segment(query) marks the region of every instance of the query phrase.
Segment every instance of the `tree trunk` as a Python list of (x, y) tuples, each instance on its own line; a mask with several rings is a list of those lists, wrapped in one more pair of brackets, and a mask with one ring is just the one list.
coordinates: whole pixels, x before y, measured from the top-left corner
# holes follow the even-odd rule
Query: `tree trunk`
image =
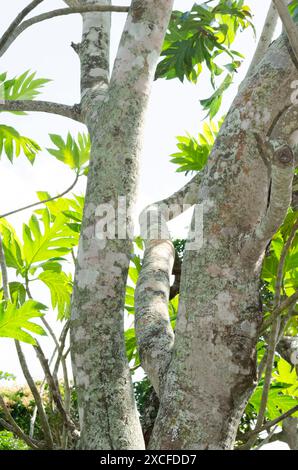
[(281, 123), (283, 114), (291, 109), (291, 84), (297, 75), (296, 67), (291, 58), (286, 38), (282, 37), (273, 44), (251, 78), (242, 85), (217, 139), (201, 184), (198, 201), (204, 205), (204, 239), (201, 249), (186, 249), (182, 271), (180, 301), (172, 360), (168, 369), (167, 380), (151, 442), (151, 448), (172, 449), (232, 449), (235, 441), (236, 432), (248, 397), (254, 386), (256, 377), (256, 347), (261, 319), (260, 314), (259, 289), (260, 269), (265, 248), (285, 216), (290, 203), (293, 168), (293, 156), (289, 147), (275, 143), (270, 150), (267, 139), (282, 137), (286, 143), (297, 125), (294, 118), (283, 127)]
[[(173, 261), (173, 249), (168, 240), (148, 243), (145, 255), (144, 270), (136, 297), (137, 309), (137, 333), (141, 341), (145, 367), (159, 397), (160, 407), (149, 447), (155, 449), (233, 449), (239, 422), (247, 400), (255, 385), (256, 375), (256, 347), (261, 319), (259, 296), (260, 268), (266, 247), (283, 220), (290, 204), (294, 162), (291, 137), (297, 126), (291, 103), (291, 85), (297, 76), (295, 63), (286, 37), (282, 36), (269, 49), (265, 57), (241, 87), (217, 139), (194, 201), (204, 205), (204, 239), (201, 247), (196, 247), (190, 240), (184, 258), (181, 282), (179, 311), (174, 340), (167, 316), (169, 278)], [(91, 160), (73, 293), (71, 327), (71, 351), (80, 409), (81, 449), (143, 449), (144, 442), (134, 400), (132, 384), (124, 347), (123, 318), (125, 289), (132, 245), (131, 238), (132, 209), (135, 199), (144, 117), (151, 85), (173, 4), (173, 0), (133, 0), (121, 40), (112, 76), (109, 82), (108, 60), (110, 20), (107, 14), (84, 14), (83, 42), (74, 48), (79, 52), (82, 68), (82, 114), (88, 127), (92, 143)], [(192, 232), (201, 231), (193, 217)]]
[[(109, 25), (107, 20), (102, 21), (101, 14), (84, 14), (84, 30), (82, 44), (78, 46), (82, 67), (82, 104), (92, 143), (90, 167), (73, 295), (71, 324), (72, 358), (80, 406), (81, 438), (80, 447), (84, 449), (144, 449), (144, 442), (135, 404), (131, 379), (125, 352), (123, 328), (123, 312), (125, 289), (132, 245), (131, 239), (123, 229), (124, 224), (131, 228), (131, 212), (135, 199), (139, 157), (142, 140), (143, 123), (150, 89), (173, 4), (172, 0), (142, 2), (133, 0), (122, 37), (108, 91), (106, 87), (107, 81), (108, 47), (104, 47), (102, 55), (98, 42), (108, 44)], [(124, 196), (128, 211), (123, 220), (118, 213)], [(114, 233), (104, 233), (104, 226), (107, 221), (111, 222)], [(116, 222), (113, 228), (114, 215)]]

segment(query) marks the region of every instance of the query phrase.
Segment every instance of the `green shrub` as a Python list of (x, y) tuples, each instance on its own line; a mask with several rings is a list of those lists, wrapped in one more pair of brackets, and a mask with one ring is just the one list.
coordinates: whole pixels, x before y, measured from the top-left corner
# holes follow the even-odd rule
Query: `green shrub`
[(28, 448), (25, 443), (21, 440), (14, 437), (12, 433), (5, 430), (1, 431), (0, 432), (0, 450), (27, 450)]

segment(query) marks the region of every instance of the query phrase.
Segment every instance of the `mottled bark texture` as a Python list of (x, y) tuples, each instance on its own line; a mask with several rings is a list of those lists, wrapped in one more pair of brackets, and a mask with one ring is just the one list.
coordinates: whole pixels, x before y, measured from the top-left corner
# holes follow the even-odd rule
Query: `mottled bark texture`
[[(110, 82), (108, 83), (109, 20), (100, 14), (83, 15), (84, 23), (82, 44), (77, 47), (82, 65), (82, 108), (92, 141), (91, 159), (82, 229), (77, 261), (72, 308), (71, 330), (72, 358), (79, 400), (81, 431), (80, 447), (84, 449), (144, 449), (144, 443), (134, 399), (130, 373), (125, 353), (123, 329), (123, 311), (125, 288), (132, 244), (123, 231), (125, 223), (131, 226), (131, 208), (135, 199), (138, 170), (138, 160), (141, 147), (143, 124), (150, 89), (173, 4), (170, 0), (163, 1), (153, 0), (144, 1), (134, 0), (127, 18)], [(117, 213), (118, 203), (121, 196), (126, 196), (128, 212), (123, 221)], [(110, 233), (103, 234), (103, 225), (110, 221)], [(116, 212), (115, 235), (113, 231), (113, 208)]]
[(166, 199), (151, 205), (143, 211), (140, 217), (141, 235), (145, 241), (146, 247), (144, 255), (142, 269), (137, 283), (135, 295), (135, 324), (138, 350), (143, 367), (159, 397), (161, 396), (174, 342), (174, 335), (169, 316), (168, 305), (170, 293), (170, 283), (175, 257), (175, 251), (167, 226), (167, 222), (180, 214), (189, 207), (195, 204), (201, 178), (199, 173), (181, 189)]
[[(288, 146), (293, 128), (286, 130), (280, 127), (280, 118), (285, 111), (291, 108), (291, 84), (297, 77), (297, 70), (289, 52), (288, 40), (284, 36), (273, 43), (254, 73), (242, 86), (230, 110), (218, 136), (200, 187), (198, 198), (204, 209), (204, 240), (201, 250), (186, 250), (183, 263), (179, 309), (172, 358), (167, 375), (165, 388), (151, 441), (151, 448), (174, 449), (229, 449), (233, 447), (238, 424), (245, 405), (248, 391), (252, 389), (256, 376), (256, 346), (261, 321), (259, 299), (259, 274), (264, 251), (272, 235), (272, 225), (282, 223), (290, 200), (291, 183), (294, 165), (292, 151)], [(269, 146), (268, 140), (272, 135), (287, 150), (280, 153), (273, 141)], [(256, 239), (261, 240), (247, 256), (247, 246)], [(285, 177), (285, 187), (276, 180)], [(274, 147), (270, 152), (264, 152), (264, 147)], [(297, 120), (291, 125), (297, 128)], [(282, 203), (279, 208), (278, 195)]]

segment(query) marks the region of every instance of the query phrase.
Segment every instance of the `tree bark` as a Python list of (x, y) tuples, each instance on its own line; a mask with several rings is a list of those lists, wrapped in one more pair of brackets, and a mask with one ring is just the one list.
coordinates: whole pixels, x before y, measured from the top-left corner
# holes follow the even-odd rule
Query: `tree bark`
[[(141, 149), (143, 124), (150, 90), (173, 4), (172, 0), (159, 1), (155, 0), (140, 1), (133, 0), (121, 40), (111, 79), (108, 84), (109, 23), (106, 14), (84, 14), (83, 40), (78, 49), (82, 66), (82, 112), (89, 130), (92, 143), (91, 158), (75, 281), (72, 305), (71, 332), (71, 350), (80, 408), (81, 436), (80, 447), (84, 449), (144, 449), (144, 441), (134, 399), (129, 367), (126, 359), (123, 329), (123, 308), (126, 282), (132, 247), (132, 242), (123, 231), (123, 225), (131, 226), (131, 211), (135, 198), (139, 156)], [(115, 233), (109, 233), (106, 238), (100, 228), (109, 217), (113, 219), (115, 211), (116, 221)], [(128, 213), (121, 221), (117, 213), (119, 197), (125, 197)]]
[[(150, 446), (154, 449), (233, 449), (237, 428), (248, 397), (256, 379), (256, 349), (261, 321), (259, 297), (259, 278), (264, 251), (272, 235), (273, 227), (282, 223), (290, 202), (291, 183), (294, 167), (293, 154), (285, 144), (289, 144), (291, 134), (297, 126), (297, 119), (285, 128), (280, 126), (284, 112), (291, 108), (291, 83), (297, 76), (297, 70), (289, 52), (288, 40), (283, 35), (269, 49), (252, 76), (242, 85), (222, 127), (212, 152), (198, 195), (198, 201), (204, 205), (204, 238), (202, 247), (198, 250), (186, 250), (182, 270), (180, 301), (175, 337), (175, 342), (164, 391)], [(272, 135), (277, 140), (282, 133), (283, 151), (270, 150), (269, 158), (260, 142), (267, 144)], [(273, 170), (274, 175), (287, 175), (284, 186), (274, 183), (276, 194), (270, 194)], [(267, 220), (278, 212), (278, 220)], [(281, 197), (281, 207), (276, 208)]]

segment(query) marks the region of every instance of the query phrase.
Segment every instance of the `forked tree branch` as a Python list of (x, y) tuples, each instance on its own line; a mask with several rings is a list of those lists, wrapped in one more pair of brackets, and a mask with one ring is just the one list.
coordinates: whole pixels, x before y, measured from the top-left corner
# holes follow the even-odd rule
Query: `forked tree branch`
[(25, 17), (34, 9), (45, 0), (34, 0), (29, 4), (20, 12), (9, 26), (0, 39), (0, 51), (13, 34), (16, 29)]
[(2, 56), (10, 46), (17, 38), (21, 34), (28, 28), (33, 25), (56, 17), (69, 15), (73, 14), (95, 12), (119, 12), (126, 13), (129, 11), (129, 7), (123, 6), (117, 6), (113, 5), (109, 6), (105, 5), (98, 5), (84, 5), (76, 7), (67, 8), (63, 8), (47, 12), (41, 14), (24, 21), (16, 27), (15, 27), (10, 31), (9, 35), (4, 38), (2, 37), (0, 41), (0, 56)]
[(0, 112), (16, 112), (20, 111), (25, 112), (40, 112), (54, 114), (69, 118), (83, 123), (83, 121), (80, 110), (80, 105), (71, 106), (63, 104), (45, 101), (33, 100), (0, 100)]

